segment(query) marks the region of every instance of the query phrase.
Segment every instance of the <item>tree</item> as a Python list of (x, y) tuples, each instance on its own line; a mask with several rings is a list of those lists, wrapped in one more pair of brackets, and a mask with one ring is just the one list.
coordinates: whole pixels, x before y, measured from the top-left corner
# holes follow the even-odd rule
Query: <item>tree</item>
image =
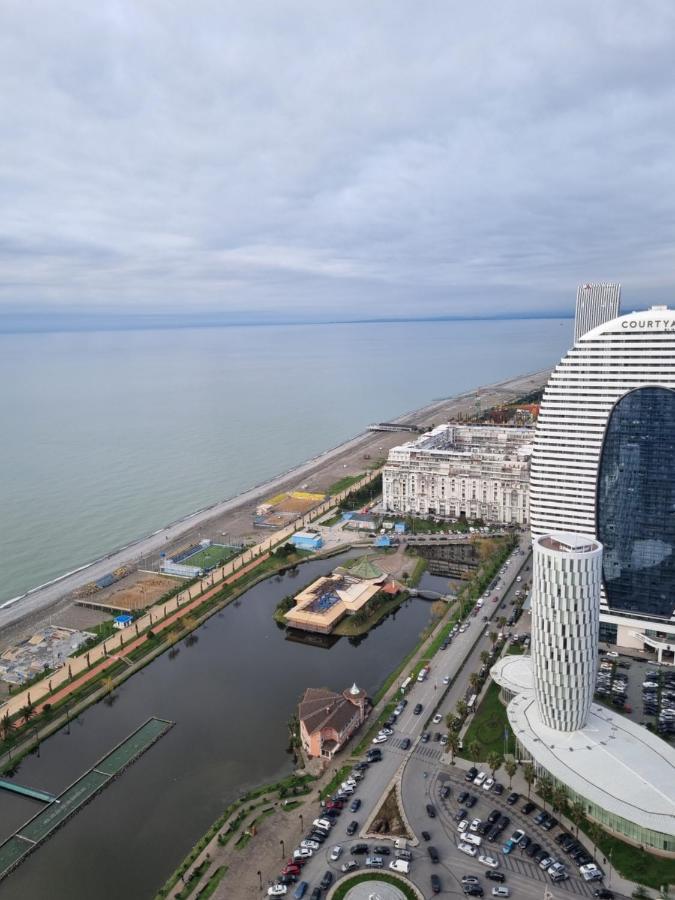
[(570, 818), (575, 825), (576, 835), (578, 838), (579, 828), (585, 817), (585, 808), (583, 802), (578, 799), (572, 803), (569, 815)]
[(481, 681), (480, 676), (476, 673), (472, 673), (469, 677), (469, 684), (473, 692), (477, 693), (481, 685)]
[(546, 773), (538, 778), (537, 787), (537, 791), (543, 800), (544, 810), (546, 812), (546, 803), (552, 800), (553, 793), (553, 783), (551, 778)]
[(603, 834), (603, 830), (597, 822), (589, 821), (587, 830), (593, 844), (593, 857), (595, 862), (598, 847), (597, 846)]
[(489, 635), (489, 639), (494, 649), (498, 636), (496, 632), (492, 631)]
[(481, 746), (478, 742), (474, 740), (469, 744), (468, 749), (469, 756), (473, 763), (477, 761), (481, 754)]
[(456, 704), (456, 709), (459, 717), (462, 719), (466, 716), (467, 710), (467, 702), (463, 699), (459, 699)]
[(21, 709), (21, 715), (27, 723), (35, 713), (35, 708), (31, 702), (27, 702)]
[(450, 733), (457, 730), (459, 723), (458, 717), (451, 713), (446, 716), (446, 725)]
[(502, 616), (497, 619), (497, 624), (501, 631), (502, 628), (503, 629), (507, 621), (505, 617)]
[(489, 663), (491, 656), (490, 658), (490, 654), (487, 650), (483, 650), (480, 655), (481, 662), (485, 667)]
[(451, 763), (454, 763), (454, 758), (455, 754), (459, 748), (459, 743), (460, 741), (458, 733), (455, 731), (451, 731), (448, 735), (448, 739), (447, 746), (451, 754)]
[(0, 721), (0, 733), (3, 741), (7, 741), (13, 734), (14, 728), (10, 720), (9, 714), (10, 713), (6, 712)]
[(528, 786), (528, 799), (531, 795), (531, 787), (534, 782), (536, 777), (536, 773), (535, 768), (533, 764), (528, 762), (523, 765), (523, 775), (524, 779)]
[(495, 773), (501, 766), (504, 761), (502, 755), (497, 752), (493, 751), (488, 756), (488, 764), (494, 777)]
[(507, 758), (504, 763), (504, 769), (507, 774), (509, 778), (509, 790), (512, 786), (512, 778), (516, 773), (518, 766), (516, 760), (512, 758)]
[(432, 603), (430, 613), (432, 620), (437, 621), (443, 618), (447, 610), (447, 606), (445, 602), (441, 600), (437, 600)]
[(552, 799), (554, 809), (563, 813), (566, 813), (569, 803), (569, 795), (567, 789), (564, 785), (559, 784), (554, 787)]

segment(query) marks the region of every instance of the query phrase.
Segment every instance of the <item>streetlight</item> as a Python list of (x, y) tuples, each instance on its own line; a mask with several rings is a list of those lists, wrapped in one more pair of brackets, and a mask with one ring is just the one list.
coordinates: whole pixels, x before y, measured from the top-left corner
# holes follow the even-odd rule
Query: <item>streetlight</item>
[(305, 831), (304, 830), (304, 822), (303, 815), (301, 812), (299, 815), (299, 818), (301, 826), (301, 830)]
[(257, 870), (257, 874), (259, 878), (259, 888), (262, 892), (263, 887), (262, 876), (261, 870)]
[(284, 840), (280, 838), (281, 854), (281, 855), (282, 860), (285, 856), (285, 847)]

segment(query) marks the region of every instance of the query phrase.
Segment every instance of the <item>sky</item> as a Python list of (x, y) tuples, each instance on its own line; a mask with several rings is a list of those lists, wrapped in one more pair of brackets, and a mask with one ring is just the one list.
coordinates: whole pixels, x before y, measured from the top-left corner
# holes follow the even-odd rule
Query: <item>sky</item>
[(282, 319), (571, 314), (578, 282), (621, 281), (625, 310), (671, 300), (675, 278), (675, 5), (670, 0), (530, 2), (331, 2), (164, 0), (4, 0), (0, 12), (0, 316), (90, 315), (197, 315)]

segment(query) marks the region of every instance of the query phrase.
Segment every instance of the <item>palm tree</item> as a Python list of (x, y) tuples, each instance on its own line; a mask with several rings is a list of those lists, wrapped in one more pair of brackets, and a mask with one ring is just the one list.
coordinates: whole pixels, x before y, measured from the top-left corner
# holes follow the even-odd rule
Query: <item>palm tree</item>
[(485, 650), (481, 652), (480, 657), (481, 663), (486, 667), (490, 660), (490, 655), (488, 651)]
[(495, 751), (492, 751), (488, 756), (488, 764), (490, 768), (492, 773), (492, 777), (494, 777), (495, 773), (501, 766), (504, 761), (502, 755)]
[(506, 623), (506, 618), (502, 616), (497, 619), (497, 624), (501, 631), (502, 628), (503, 629)]
[(10, 713), (6, 712), (0, 721), (0, 733), (3, 741), (8, 742), (10, 737), (13, 735), (14, 728), (10, 720), (9, 714)]
[(538, 778), (537, 787), (537, 791), (543, 800), (544, 810), (546, 812), (546, 803), (552, 799), (553, 793), (553, 783), (551, 778), (546, 773)]
[(531, 787), (535, 780), (536, 776), (536, 771), (534, 765), (530, 762), (526, 762), (523, 767), (523, 775), (524, 779), (528, 786), (528, 799), (531, 795)]
[(476, 673), (472, 673), (469, 677), (469, 684), (473, 692), (477, 693), (480, 686), (481, 682), (480, 676)]
[(481, 746), (478, 742), (474, 740), (469, 744), (468, 749), (469, 756), (473, 763), (475, 764), (481, 754)]
[(504, 763), (504, 768), (509, 778), (509, 790), (512, 786), (512, 778), (516, 773), (518, 766), (516, 760), (512, 758), (507, 758)]
[(585, 808), (583, 802), (577, 799), (572, 804), (569, 815), (570, 818), (575, 825), (576, 837), (578, 837), (579, 829), (580, 825), (583, 821), (585, 816)]
[(567, 810), (569, 803), (569, 797), (567, 789), (564, 785), (559, 784), (554, 787), (552, 798), (553, 808), (556, 810), (564, 814)]
[(456, 704), (456, 709), (459, 716), (462, 720), (464, 718), (467, 712), (467, 702), (463, 699), (459, 699)]
[(458, 721), (458, 717), (451, 713), (446, 716), (446, 725), (449, 731), (452, 732), (457, 730)]
[(35, 713), (35, 709), (32, 703), (28, 702), (22, 707), (20, 711), (23, 718), (27, 723)]
[(453, 764), (455, 755), (459, 747), (459, 743), (460, 741), (458, 733), (455, 731), (451, 731), (448, 735), (447, 747), (451, 754), (451, 764)]
[(496, 643), (498, 636), (496, 632), (492, 631), (489, 635), (489, 640), (490, 640), (493, 647), (493, 649)]

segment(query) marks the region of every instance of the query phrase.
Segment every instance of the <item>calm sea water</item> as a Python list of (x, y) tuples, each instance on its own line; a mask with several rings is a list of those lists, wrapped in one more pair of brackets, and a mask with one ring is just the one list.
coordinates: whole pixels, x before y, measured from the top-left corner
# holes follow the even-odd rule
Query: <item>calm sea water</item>
[(531, 320), (240, 327), (145, 331), (0, 335), (0, 526), (1, 602), (217, 499), (233, 495), (354, 435), (374, 420), (387, 419), (439, 398), (554, 364), (571, 343), (571, 321)]

